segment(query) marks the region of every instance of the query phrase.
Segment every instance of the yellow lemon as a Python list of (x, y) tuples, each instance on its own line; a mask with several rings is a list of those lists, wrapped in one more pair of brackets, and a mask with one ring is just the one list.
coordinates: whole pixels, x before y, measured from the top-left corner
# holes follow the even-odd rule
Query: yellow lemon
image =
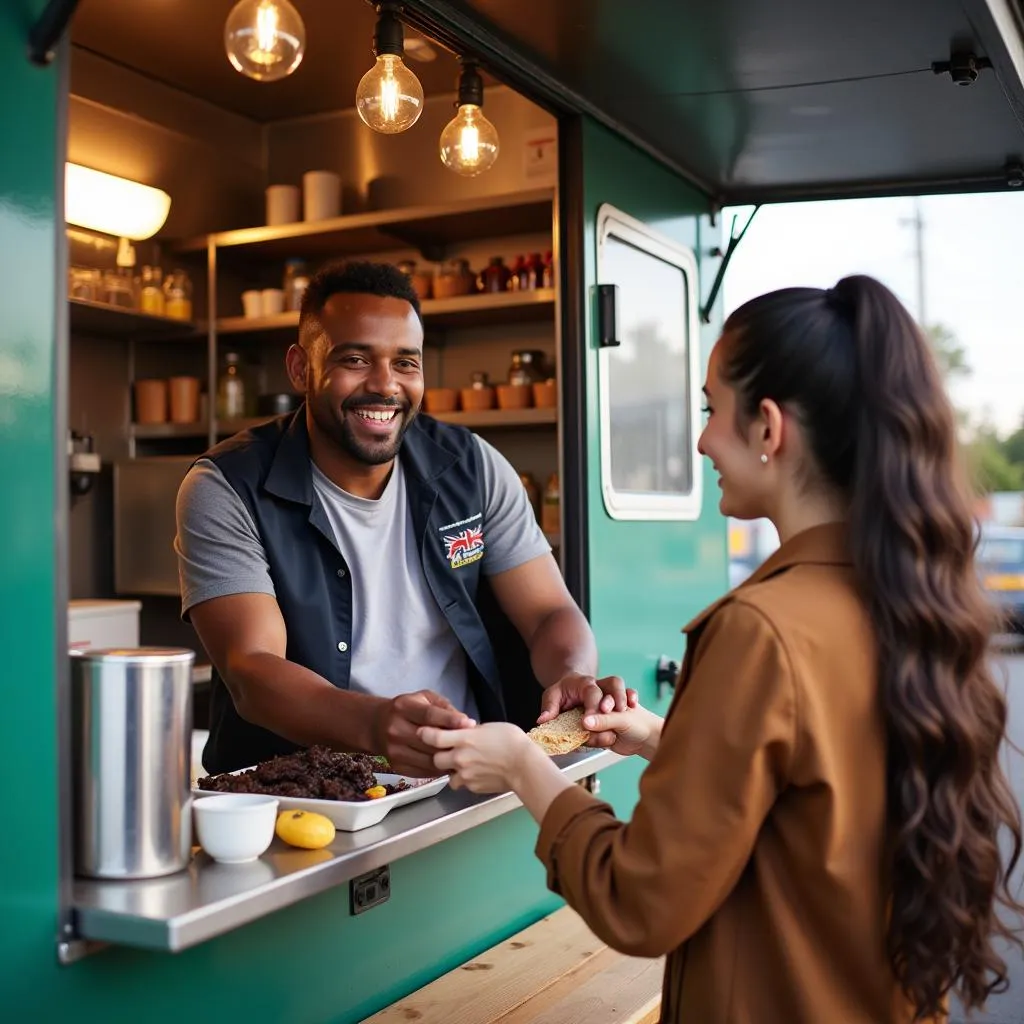
[(377, 799), (382, 798), (388, 795), (387, 792), (386, 787), (382, 785), (377, 785), (364, 791), (366, 796), (371, 799)]
[(336, 832), (334, 824), (325, 816), (317, 813), (298, 810), (289, 810), (278, 814), (275, 831), (278, 837), (286, 843), (293, 846), (308, 849), (319, 849), (326, 846), (334, 840)]

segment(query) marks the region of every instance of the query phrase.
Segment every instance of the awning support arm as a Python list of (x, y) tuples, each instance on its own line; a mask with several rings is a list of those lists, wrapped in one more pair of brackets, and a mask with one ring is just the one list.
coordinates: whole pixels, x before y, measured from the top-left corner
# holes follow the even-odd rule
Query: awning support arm
[(57, 45), (65, 32), (78, 4), (79, 0), (49, 0), (39, 17), (30, 29), (28, 39), (29, 46), (28, 51), (29, 61), (39, 66), (47, 66), (52, 62), (56, 54)]
[(753, 210), (741, 231), (737, 235), (736, 231), (737, 215), (733, 216), (730, 232), (730, 238), (719, 267), (706, 302), (701, 312), (701, 321), (705, 324), (710, 323), (710, 316), (719, 292), (723, 283), (725, 274), (734, 253), (749, 228), (761, 205), (759, 203)]

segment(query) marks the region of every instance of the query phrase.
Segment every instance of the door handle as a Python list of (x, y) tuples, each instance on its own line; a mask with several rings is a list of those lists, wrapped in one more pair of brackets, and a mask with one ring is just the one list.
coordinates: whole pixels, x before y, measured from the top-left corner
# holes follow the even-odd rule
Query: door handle
[(663, 697), (666, 688), (674, 690), (680, 669), (679, 662), (672, 660), (667, 656), (661, 655), (656, 666), (655, 679), (657, 686), (657, 696), (659, 700)]

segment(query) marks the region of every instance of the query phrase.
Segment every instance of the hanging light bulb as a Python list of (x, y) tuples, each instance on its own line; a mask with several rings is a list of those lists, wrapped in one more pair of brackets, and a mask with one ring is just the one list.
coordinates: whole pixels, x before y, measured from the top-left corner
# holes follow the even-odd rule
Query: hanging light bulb
[(475, 61), (463, 59), (458, 86), (457, 114), (442, 131), (439, 142), (441, 161), (451, 170), (465, 176), (475, 176), (489, 169), (496, 161), (499, 151), (499, 140), (495, 126), (482, 114), (483, 96), (483, 84)]
[(301, 16), (289, 0), (240, 0), (230, 12), (225, 24), (224, 40), (228, 58), (237, 71), (258, 81), (274, 81), (285, 77), (295, 70), (303, 58), (305, 43), (305, 29)]
[(403, 27), (395, 12), (397, 4), (385, 2), (379, 5), (374, 40), (375, 65), (361, 78), (356, 91), (356, 109), (362, 121), (373, 130), (386, 134), (395, 134), (410, 128), (418, 119), (423, 109), (424, 93), (418, 78), (406, 67), (402, 58), (404, 37)]

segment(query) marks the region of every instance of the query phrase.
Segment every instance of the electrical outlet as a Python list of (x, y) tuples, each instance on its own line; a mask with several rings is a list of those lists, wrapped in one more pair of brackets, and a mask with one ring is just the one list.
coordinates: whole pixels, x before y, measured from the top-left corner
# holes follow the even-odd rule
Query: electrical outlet
[(390, 867), (386, 865), (375, 870), (356, 877), (350, 881), (350, 907), (352, 915), (357, 915), (365, 912), (387, 901), (390, 896)]

